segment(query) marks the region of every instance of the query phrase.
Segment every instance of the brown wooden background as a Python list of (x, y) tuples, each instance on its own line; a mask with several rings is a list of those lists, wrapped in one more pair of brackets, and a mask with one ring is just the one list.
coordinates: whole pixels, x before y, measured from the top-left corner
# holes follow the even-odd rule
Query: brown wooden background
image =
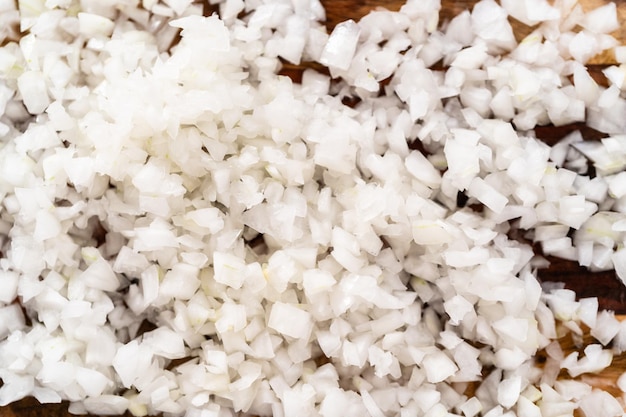
[[(616, 277), (613, 271), (592, 273), (574, 263), (550, 257), (551, 264), (548, 269), (540, 271), (540, 278), (545, 281), (564, 282), (567, 288), (575, 290), (580, 297), (597, 296), (602, 308), (613, 310), (620, 315), (626, 315), (626, 288)], [(404, 2), (399, 0), (322, 0), (327, 12), (327, 25), (330, 30), (338, 23), (349, 18), (357, 20), (375, 7), (382, 7), (392, 10), (398, 10)], [(30, 397), (6, 407), (0, 407), (0, 417), (68, 417), (67, 404), (50, 404), (42, 406)], [(622, 356), (616, 358), (611, 368), (596, 376), (584, 376), (583, 378), (595, 385), (616, 394), (619, 392), (614, 381), (626, 368), (626, 357)], [(449, 19), (460, 12), (472, 7), (476, 0), (442, 0), (441, 22)], [(537, 136), (552, 144), (574, 128), (570, 126), (556, 128), (548, 126), (537, 129)], [(604, 66), (614, 63), (614, 57), (609, 53), (594, 58), (590, 66), (594, 77), (602, 82), (603, 76), (600, 71)], [(621, 27), (614, 35), (624, 43), (626, 39), (626, 0), (616, 0)], [(522, 38), (532, 30), (518, 22), (511, 20), (518, 38)], [(608, 0), (578, 0), (586, 10), (605, 4)], [(579, 349), (569, 338), (561, 341), (567, 350)], [(591, 139), (602, 137), (595, 132), (586, 132)], [(287, 68), (286, 72), (293, 74), (298, 72), (298, 68)], [(206, 10), (213, 10), (214, 6), (207, 6)]]

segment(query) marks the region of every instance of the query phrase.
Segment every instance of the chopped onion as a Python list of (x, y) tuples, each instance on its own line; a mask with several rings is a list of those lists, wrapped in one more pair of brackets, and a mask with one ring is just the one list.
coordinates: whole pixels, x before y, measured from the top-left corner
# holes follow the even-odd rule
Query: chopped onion
[[(617, 8), (612, 3), (586, 13), (573, 2), (486, 0), (439, 25), (439, 0), (409, 1), (398, 11), (376, 10), (359, 21), (341, 22), (328, 34), (320, 1), (218, 0), (211, 2), (220, 12), (203, 17), (203, 5), (189, 0), (100, 1), (0, 1), (0, 305), (0, 406), (30, 395), (42, 402), (70, 401), (72, 413), (209, 416), (244, 414), (286, 416), (525, 416), (560, 415), (617, 416), (623, 413), (619, 400), (574, 378), (603, 370), (626, 345), (626, 327), (611, 312), (599, 311), (596, 298), (578, 299), (573, 291), (537, 281), (536, 268), (546, 266), (529, 245), (510, 238), (520, 232), (547, 253), (576, 261), (592, 270), (612, 269), (626, 283), (626, 96), (626, 49), (608, 34), (619, 27)], [(592, 143), (576, 130), (551, 147), (536, 139), (535, 127), (583, 122), (606, 137)], [(595, 81), (585, 63), (605, 50), (613, 50), (619, 64), (604, 69), (609, 87)], [(578, 341), (587, 327), (595, 341), (580, 354), (564, 352), (557, 340), (567, 332)], [(281, 75), (284, 61), (305, 67), (300, 83)], [(533, 26), (530, 34), (518, 44), (509, 19)], [(536, 366), (535, 355), (543, 350), (548, 357), (543, 368)], [(11, 28), (22, 30), (17, 43)], [(623, 374), (617, 386), (626, 391)]]

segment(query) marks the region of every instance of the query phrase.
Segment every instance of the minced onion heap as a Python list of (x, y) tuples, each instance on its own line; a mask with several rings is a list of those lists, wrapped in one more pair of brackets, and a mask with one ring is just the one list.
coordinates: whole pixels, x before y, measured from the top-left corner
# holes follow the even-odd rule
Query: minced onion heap
[[(607, 34), (619, 27), (613, 2), (586, 14), (575, 1), (485, 0), (440, 26), (438, 0), (411, 0), (398, 12), (377, 10), (356, 23), (348, 20), (326, 33), (323, 8), (317, 0), (227, 0), (219, 3), (220, 16), (202, 17), (202, 6), (187, 0), (19, 0), (0, 0), (0, 176), (2, 256), (0, 263), (0, 405), (31, 395), (43, 403), (70, 400), (73, 413), (185, 415), (191, 417), (231, 416), (240, 412), (278, 416), (558, 416), (580, 409), (585, 416), (621, 417), (623, 402), (576, 379), (556, 379), (563, 369), (573, 378), (607, 368), (614, 354), (626, 350), (626, 327), (609, 312), (599, 312), (596, 298), (576, 300), (574, 293), (561, 287), (541, 288), (534, 271), (543, 262), (535, 258), (531, 247), (507, 237), (514, 228), (540, 244), (545, 253), (576, 260), (593, 270), (613, 269), (626, 280), (626, 64), (605, 68), (608, 88), (596, 84), (584, 64), (602, 50), (613, 49), (617, 62), (626, 62), (626, 50)], [(599, 142), (587, 142), (575, 131), (551, 148), (534, 137), (535, 125), (583, 122), (607, 136)], [(278, 74), (282, 63), (318, 62), (328, 68), (330, 76), (308, 69), (298, 84)], [(569, 331), (578, 338), (587, 327), (597, 342), (566, 356), (555, 339)], [(515, 41), (508, 16), (536, 28), (521, 43)], [(541, 349), (548, 354), (544, 368), (537, 367), (532, 357)], [(596, 176), (587, 175), (588, 159), (594, 164)], [(457, 208), (458, 196), (469, 198), (464, 208)], [(470, 383), (477, 387), (471, 398), (464, 394)], [(626, 391), (626, 375), (617, 384)]]

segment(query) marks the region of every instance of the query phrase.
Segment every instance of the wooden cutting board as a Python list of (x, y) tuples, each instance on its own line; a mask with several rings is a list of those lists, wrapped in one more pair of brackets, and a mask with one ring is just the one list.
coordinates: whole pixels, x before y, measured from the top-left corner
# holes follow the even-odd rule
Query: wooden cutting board
[[(616, 277), (613, 271), (592, 273), (574, 263), (550, 257), (551, 267), (540, 271), (540, 279), (545, 281), (564, 282), (567, 288), (575, 290), (580, 297), (598, 297), (601, 308), (614, 310), (622, 320), (626, 315), (626, 288)], [(377, 7), (382, 7), (392, 10), (398, 10), (404, 2), (399, 0), (322, 0), (327, 12), (327, 25), (330, 31), (338, 23), (347, 19), (358, 19)], [(0, 407), (0, 417), (69, 417), (66, 403), (41, 405), (30, 397), (6, 407)], [(620, 374), (626, 370), (626, 355), (615, 358), (612, 367), (597, 375), (583, 377), (585, 381), (595, 386), (606, 390), (617, 396), (622, 397), (614, 382)], [(442, 8), (440, 21), (445, 21), (466, 9), (470, 9), (477, 0), (441, 0)], [(585, 127), (579, 126), (545, 127), (537, 129), (537, 136), (551, 144), (572, 130)], [(593, 59), (590, 66), (591, 71), (597, 80), (603, 80), (602, 68), (614, 63), (614, 57), (609, 52)], [(622, 26), (614, 34), (622, 43), (626, 43), (626, 0), (616, 0), (619, 17)], [(511, 19), (517, 38), (521, 39), (533, 29)], [(590, 9), (607, 3), (607, 0), (578, 0), (585, 9)], [(561, 341), (566, 351), (582, 350), (568, 337)], [(585, 137), (596, 139), (602, 136), (597, 133), (585, 129)], [(287, 67), (285, 74), (297, 74), (301, 67)], [(206, 0), (206, 10), (214, 9)]]

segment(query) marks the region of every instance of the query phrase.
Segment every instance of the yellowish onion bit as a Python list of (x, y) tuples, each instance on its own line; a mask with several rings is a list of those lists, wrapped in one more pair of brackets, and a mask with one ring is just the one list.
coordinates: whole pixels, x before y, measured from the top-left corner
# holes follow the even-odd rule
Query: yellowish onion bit
[[(614, 354), (626, 350), (626, 327), (609, 312), (598, 312), (597, 299), (577, 299), (571, 290), (540, 286), (535, 275), (536, 260), (531, 247), (506, 237), (512, 227), (523, 230), (547, 252), (596, 270), (613, 269), (626, 280), (626, 117), (626, 51), (608, 33), (619, 27), (614, 2), (585, 14), (575, 1), (484, 0), (447, 22), (439, 22), (437, 0), (411, 0), (398, 12), (378, 10), (359, 21), (341, 22), (329, 35), (322, 23), (326, 12), (317, 0), (228, 0), (216, 3), (220, 15), (203, 16), (203, 5), (187, 0), (0, 0), (0, 228), (2, 252), (0, 267), (0, 405), (31, 395), (43, 403), (70, 400), (73, 413), (184, 415), (190, 417), (232, 416), (241, 413), (279, 416), (563, 416), (579, 410), (588, 417), (622, 416), (623, 401), (572, 378), (608, 368)], [(606, 135), (592, 144), (575, 131), (551, 148), (535, 138), (534, 127), (582, 122)], [(613, 50), (619, 64), (604, 69), (608, 87), (597, 85), (584, 64), (603, 50)], [(566, 357), (556, 340), (564, 329), (578, 336), (588, 326), (596, 342)], [(299, 84), (279, 74), (281, 63), (317, 62), (328, 68), (329, 75), (306, 69)], [(531, 34), (517, 44), (507, 17), (535, 27)], [(544, 370), (534, 363), (539, 349), (549, 355)], [(10, 28), (17, 24), (23, 36), (15, 43)], [(469, 398), (468, 383), (477, 387)], [(557, 379), (565, 370), (571, 379)], [(625, 391), (625, 376), (617, 384)]]

